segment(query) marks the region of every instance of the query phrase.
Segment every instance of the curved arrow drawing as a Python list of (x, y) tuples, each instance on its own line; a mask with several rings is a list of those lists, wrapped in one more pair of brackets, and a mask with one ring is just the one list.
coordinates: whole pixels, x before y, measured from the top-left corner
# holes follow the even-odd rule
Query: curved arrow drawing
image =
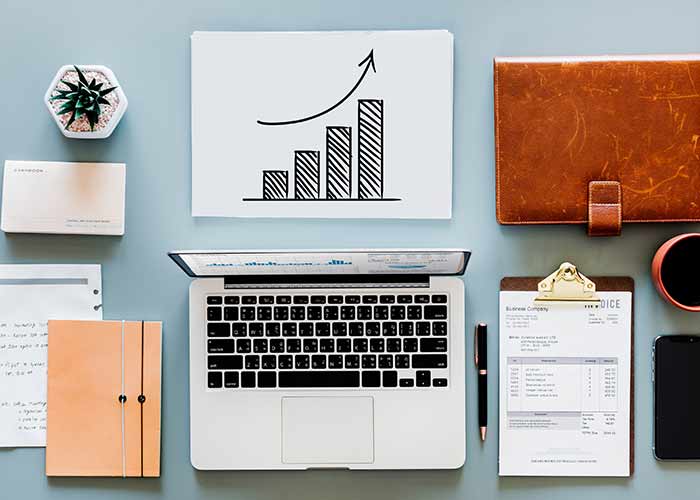
[(359, 79), (349, 92), (339, 101), (330, 107), (313, 115), (298, 119), (285, 121), (271, 121), (257, 120), (257, 123), (261, 125), (272, 126), (287, 125), (300, 123), (314, 119), (329, 113), (342, 104), (349, 98), (360, 85), (371, 67), (372, 71), (376, 74), (375, 62), (374, 64), (373, 48), (369, 53), (358, 65), (358, 67), (365, 65), (365, 67)]

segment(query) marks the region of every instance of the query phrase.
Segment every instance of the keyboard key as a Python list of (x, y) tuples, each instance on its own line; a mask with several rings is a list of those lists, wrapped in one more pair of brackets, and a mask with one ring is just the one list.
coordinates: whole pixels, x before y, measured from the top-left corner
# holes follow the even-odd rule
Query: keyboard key
[(418, 350), (418, 343), (416, 338), (407, 338), (403, 339), (403, 351), (406, 352), (417, 352)]
[(326, 302), (326, 298), (325, 296), (321, 296), (315, 295), (317, 296), (311, 296), (310, 303), (313, 304), (325, 304)]
[(397, 323), (395, 322), (385, 322), (383, 323), (382, 324), (382, 335), (388, 337), (397, 335)]
[(295, 358), (295, 368), (298, 370), (308, 369), (310, 364), (309, 357), (308, 355), (296, 355)]
[(260, 304), (269, 305), (274, 303), (274, 297), (272, 296), (263, 296), (259, 297), (259, 302)]
[(362, 371), (362, 387), (380, 387), (380, 373), (382, 372), (376, 371)]
[(412, 366), (414, 369), (421, 368), (447, 368), (447, 355), (443, 354), (416, 354), (412, 356)]
[(247, 336), (247, 325), (244, 323), (233, 323), (232, 322), (231, 327), (232, 336), (237, 337), (243, 337)]
[(330, 338), (326, 339), (325, 338), (320, 340), (319, 347), (320, 352), (325, 353), (331, 353), (335, 351), (335, 343), (334, 339)]
[(294, 306), (290, 308), (290, 316), (291, 320), (298, 321), (302, 321), (306, 319), (306, 311), (305, 307), (301, 306)]
[(279, 373), (279, 387), (284, 388), (309, 388), (322, 387), (326, 388), (331, 387), (359, 387), (360, 383), (360, 372), (355, 371), (283, 371)]
[(416, 295), (414, 298), (414, 302), (417, 303), (422, 304), (426, 304), (430, 302), (430, 297), (427, 295)]
[(325, 369), (326, 367), (326, 356), (324, 355), (313, 355), (312, 357), (311, 364), (311, 368), (314, 369)]
[(400, 339), (392, 338), (386, 340), (386, 351), (389, 352), (401, 352), (401, 348), (402, 344)]
[(316, 326), (316, 336), (323, 337), (330, 336), (330, 323), (324, 323), (317, 323)]
[(208, 372), (208, 388), (222, 388), (222, 383), (223, 377), (222, 372)]
[(280, 323), (268, 323), (266, 324), (265, 325), (265, 335), (268, 337), (276, 337), (280, 336), (281, 332), (281, 327)]
[(364, 332), (364, 324), (362, 323), (357, 322), (353, 322), (349, 324), (349, 332), (350, 336), (362, 336)]
[(287, 369), (292, 369), (293, 367), (293, 359), (291, 355), (282, 355), (278, 357), (278, 365), (280, 370)]
[(279, 354), (284, 352), (285, 341), (282, 339), (273, 339), (269, 341), (269, 352), (271, 353), (275, 353)]
[(371, 320), (372, 318), (372, 307), (370, 306), (359, 306), (357, 309), (357, 319), (360, 320)]
[(445, 378), (437, 378), (433, 379), (433, 386), (436, 387), (446, 387), (447, 385), (447, 379)]
[(266, 370), (275, 369), (277, 364), (277, 357), (273, 355), (263, 355), (261, 359), (262, 363), (262, 365), (261, 363), (262, 369)]
[(307, 308), (307, 319), (313, 321), (319, 320), (323, 319), (323, 308), (320, 306), (311, 306)]
[(398, 376), (396, 371), (383, 371), (382, 374), (382, 383), (383, 387), (396, 387), (398, 380)]
[(211, 296), (207, 297), (207, 304), (210, 305), (221, 305), (222, 303), (222, 297), (220, 296)]
[(224, 372), (224, 387), (229, 388), (239, 388), (239, 376), (238, 372)]
[(339, 295), (332, 295), (327, 297), (327, 302), (330, 304), (342, 304), (343, 302), (343, 296)]
[(413, 323), (409, 322), (401, 322), (399, 325), (399, 335), (402, 336), (412, 336), (414, 333), (414, 327)]
[(346, 369), (350, 369), (359, 368), (360, 359), (359, 355), (351, 354), (347, 354), (349, 355), (345, 355), (345, 367)]
[(240, 303), (240, 297), (238, 296), (226, 296), (224, 299), (224, 303), (227, 305), (236, 305)]
[(343, 365), (343, 360), (341, 355), (329, 355), (328, 358), (328, 368), (333, 369), (342, 369)]
[(429, 322), (417, 322), (416, 325), (416, 335), (419, 336), (429, 336), (431, 332), (431, 326)]
[(410, 359), (409, 355), (401, 354), (395, 356), (395, 367), (398, 369), (406, 369), (410, 368)]
[(222, 319), (222, 308), (220, 307), (208, 307), (207, 310), (207, 320), (210, 321), (221, 321)]
[(420, 352), (447, 352), (447, 338), (421, 338), (420, 341)]
[(375, 336), (379, 336), (380, 334), (380, 324), (377, 322), (367, 322), (365, 325), (365, 335), (369, 337)]
[(337, 320), (339, 316), (339, 310), (337, 306), (325, 306), (324, 309), (324, 319), (328, 321), (329, 320)]
[(379, 302), (383, 304), (393, 304), (395, 301), (395, 297), (391, 295), (384, 295), (380, 296)]
[(312, 323), (300, 323), (298, 327), (298, 330), (299, 336), (306, 337), (313, 336), (314, 330), (314, 324)]
[(392, 306), (391, 309), (391, 319), (394, 320), (404, 320), (405, 318), (405, 306), (400, 306), (396, 305), (398, 306)]
[(289, 318), (289, 307), (283, 306), (276, 306), (274, 309), (274, 317), (275, 321), (287, 321)]
[(364, 295), (362, 298), (362, 303), (365, 304), (377, 304), (378, 302), (378, 296), (374, 295)]
[(340, 318), (343, 320), (354, 320), (355, 318), (355, 307), (353, 306), (342, 306), (340, 309)]
[(397, 302), (400, 304), (412, 303), (412, 296), (410, 295), (399, 295), (397, 299)]
[(268, 306), (259, 306), (257, 309), (257, 320), (260, 321), (270, 321), (272, 318), (272, 307)]
[(381, 369), (389, 369), (393, 368), (393, 356), (391, 355), (384, 354), (378, 356), (378, 367)]
[(234, 353), (234, 349), (235, 347), (233, 339), (208, 339), (207, 343), (207, 347), (208, 353)]
[(432, 334), (436, 336), (443, 336), (447, 335), (447, 323), (445, 322), (433, 322), (433, 327)]
[(297, 295), (293, 297), (293, 303), (296, 304), (308, 304), (309, 300), (309, 296)]
[(297, 324), (295, 323), (284, 323), (282, 326), (282, 335), (285, 337), (292, 337), (297, 336)]
[(362, 301), (359, 295), (347, 295), (349, 296), (345, 296), (345, 303), (348, 304), (358, 304)]
[(332, 324), (332, 332), (333, 336), (346, 336), (347, 334), (347, 323), (336, 322)]
[(279, 304), (290, 304), (291, 302), (291, 296), (277, 296), (276, 299), (276, 303)]
[(241, 372), (241, 387), (246, 388), (254, 388), (255, 386), (255, 372), (249, 371), (245, 372)]
[(431, 377), (430, 371), (416, 371), (416, 387), (430, 387)]
[(399, 383), (400, 387), (414, 387), (414, 380), (412, 379), (401, 379)]
[(231, 329), (229, 323), (207, 323), (207, 333), (208, 337), (228, 337), (231, 333)]
[(351, 340), (347, 338), (341, 338), (336, 340), (336, 351), (340, 353), (346, 353), (351, 352)]
[(308, 353), (313, 353), (318, 352), (318, 340), (314, 338), (315, 339), (304, 339), (303, 342), (303, 352)]
[(259, 369), (260, 365), (260, 357), (257, 355), (248, 355), (246, 356), (245, 357), (245, 368), (248, 370), (255, 370)]
[(447, 303), (447, 295), (433, 295), (432, 298), (432, 303), (437, 304), (442, 304)]
[(389, 319), (389, 308), (386, 306), (374, 306), (374, 319), (377, 320), (385, 320)]
[(253, 342), (253, 352), (256, 353), (267, 353), (268, 351), (268, 343), (267, 339), (255, 339)]
[(243, 364), (243, 357), (238, 355), (209, 355), (207, 359), (208, 369), (213, 370), (217, 370), (226, 369), (230, 370), (241, 369)]
[(447, 306), (441, 305), (429, 305), (424, 307), (424, 319), (447, 319)]
[(353, 340), (353, 346), (352, 351), (355, 352), (363, 353), (368, 351), (368, 342), (366, 338), (357, 338)]
[(374, 338), (376, 339), (371, 339), (370, 344), (370, 352), (378, 353), (380, 352), (384, 352), (385, 345), (384, 340), (383, 338)]
[(369, 354), (371, 355), (362, 355), (361, 359), (362, 361), (362, 368), (365, 369), (375, 369), (376, 367), (376, 357), (377, 356)]
[(422, 310), (421, 306), (408, 306), (407, 309), (407, 318), (411, 320), (418, 320), (422, 319)]
[(248, 326), (248, 335), (251, 337), (262, 337), (263, 335), (264, 330), (263, 325), (262, 323), (249, 323)]
[(257, 297), (255, 296), (243, 296), (241, 300), (243, 305), (244, 304), (249, 305), (253, 305), (257, 303)]
[(275, 388), (277, 384), (277, 374), (274, 372), (258, 372), (258, 388)]
[(297, 353), (301, 352), (301, 340), (299, 339), (290, 339), (286, 341), (286, 351), (290, 353)]
[(246, 354), (251, 352), (251, 340), (249, 339), (245, 338), (243, 339), (239, 339), (237, 343), (237, 352), (241, 354)]
[(253, 321), (256, 319), (255, 316), (255, 307), (252, 307), (249, 306), (245, 307), (241, 307), (240, 310), (240, 317), (241, 321)]
[(239, 317), (238, 316), (238, 308), (236, 307), (225, 307), (224, 310), (224, 320), (227, 321), (238, 321)]

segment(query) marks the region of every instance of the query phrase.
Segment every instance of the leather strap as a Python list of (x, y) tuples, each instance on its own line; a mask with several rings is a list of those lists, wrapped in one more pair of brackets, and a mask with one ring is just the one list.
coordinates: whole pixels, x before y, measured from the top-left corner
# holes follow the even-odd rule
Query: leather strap
[(619, 182), (615, 181), (590, 181), (589, 186), (588, 217), (588, 236), (620, 236), (622, 227), (622, 209), (621, 186)]

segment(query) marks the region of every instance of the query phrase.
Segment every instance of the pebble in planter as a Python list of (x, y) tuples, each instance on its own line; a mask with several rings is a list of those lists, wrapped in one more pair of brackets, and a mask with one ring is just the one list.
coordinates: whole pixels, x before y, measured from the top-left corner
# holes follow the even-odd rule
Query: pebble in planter
[(112, 71), (103, 66), (64, 66), (59, 69), (46, 94), (45, 102), (59, 128), (66, 137), (93, 139), (109, 137), (121, 119), (127, 107), (127, 99)]

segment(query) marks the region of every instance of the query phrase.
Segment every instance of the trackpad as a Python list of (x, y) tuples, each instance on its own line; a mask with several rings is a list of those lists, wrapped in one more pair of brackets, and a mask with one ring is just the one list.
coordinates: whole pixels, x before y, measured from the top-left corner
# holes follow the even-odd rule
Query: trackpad
[(287, 397), (282, 399), (282, 462), (287, 463), (333, 464), (358, 463), (370, 463), (374, 462), (373, 437), (373, 397)]

